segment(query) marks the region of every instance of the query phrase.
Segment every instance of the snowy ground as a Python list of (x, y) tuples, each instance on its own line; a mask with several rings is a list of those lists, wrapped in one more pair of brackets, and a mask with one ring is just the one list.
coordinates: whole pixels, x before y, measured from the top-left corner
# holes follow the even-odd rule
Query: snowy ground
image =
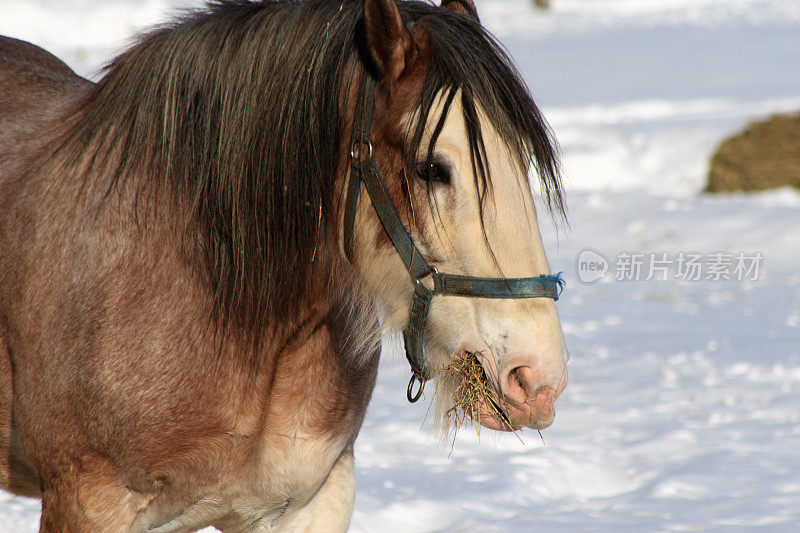
[[(528, 0), (478, 0), (483, 21), (499, 35), (519, 64), (563, 146), (572, 227), (558, 230), (543, 215), (542, 226), (553, 269), (564, 271), (569, 285), (558, 304), (571, 354), (570, 384), (558, 403), (558, 415), (543, 444), (535, 433), (523, 433), (524, 444), (513, 437), (462, 432), (450, 454), (422, 424), (427, 406), (406, 404), (404, 393), (408, 372), (397, 354), (384, 360), (374, 398), (356, 448), (358, 491), (353, 532), (636, 531), (799, 531), (800, 523), (800, 193), (788, 190), (744, 196), (716, 197), (701, 195), (709, 155), (718, 141), (750, 120), (778, 111), (800, 109), (800, 3), (795, 0), (554, 0), (551, 13), (534, 12)], [(0, 0), (0, 32), (42, 43), (87, 76), (118, 49), (131, 31), (163, 18), (164, 9), (190, 1), (140, 0), (88, 1)], [(717, 253), (762, 257), (757, 280), (678, 280), (677, 258), (699, 252), (705, 278)], [(38, 521), (38, 503), (1, 494), (0, 531), (35, 531)], [(588, 248), (609, 261), (606, 276), (594, 283), (581, 283), (577, 257)], [(614, 279), (625, 253), (645, 259), (640, 282)], [(668, 274), (646, 281), (649, 261), (666, 253)]]

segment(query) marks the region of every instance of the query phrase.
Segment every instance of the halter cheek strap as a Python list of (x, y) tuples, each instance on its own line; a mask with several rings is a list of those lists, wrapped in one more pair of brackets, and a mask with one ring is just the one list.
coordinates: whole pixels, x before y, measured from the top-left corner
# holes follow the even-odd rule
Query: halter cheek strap
[[(564, 286), (564, 281), (560, 275), (545, 275), (523, 278), (492, 278), (457, 275), (441, 273), (427, 262), (403, 225), (391, 200), (386, 186), (374, 161), (370, 136), (374, 107), (375, 79), (365, 73), (368, 81), (360, 86), (350, 151), (351, 171), (345, 204), (344, 243), (346, 253), (352, 263), (353, 240), (356, 211), (361, 184), (365, 186), (374, 209), (383, 227), (408, 271), (414, 285), (408, 326), (403, 332), (406, 356), (412, 370), (412, 375), (407, 392), (408, 401), (415, 402), (421, 396), (425, 382), (430, 378), (430, 370), (426, 367), (423, 350), (425, 325), (433, 297), (439, 295), (500, 299), (534, 298), (541, 297), (557, 300)], [(428, 288), (422, 281), (430, 277), (434, 288)], [(413, 391), (415, 382), (420, 383), (417, 392)]]

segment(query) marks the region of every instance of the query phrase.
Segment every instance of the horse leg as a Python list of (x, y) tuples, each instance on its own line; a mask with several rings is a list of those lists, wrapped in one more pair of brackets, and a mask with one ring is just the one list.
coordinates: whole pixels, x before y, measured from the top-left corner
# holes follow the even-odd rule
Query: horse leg
[(353, 466), (353, 447), (348, 447), (337, 460), (323, 483), (306, 505), (297, 509), (290, 510), (278, 516), (273, 512), (259, 520), (243, 521), (241, 517), (227, 516), (213, 523), (214, 527), (226, 533), (334, 533), (347, 531), (354, 506), (355, 492), (355, 478)]
[(40, 486), (38, 473), (19, 449), (18, 436), (13, 419), (13, 380), (12, 365), (9, 351), (4, 339), (0, 335), (0, 487), (16, 494), (31, 497), (40, 497)]
[(55, 475), (45, 475), (43, 481), (42, 510), (40, 532), (113, 532), (128, 531), (134, 522), (138, 511), (146, 505), (144, 498), (135, 494), (115, 475), (112, 465), (106, 460), (94, 454), (86, 454), (76, 463), (64, 464)]
[(334, 465), (324, 483), (307, 505), (297, 511), (295, 515), (288, 522), (277, 527), (276, 531), (283, 533), (347, 532), (354, 506), (355, 494), (355, 479), (352, 447), (348, 447), (342, 454)]

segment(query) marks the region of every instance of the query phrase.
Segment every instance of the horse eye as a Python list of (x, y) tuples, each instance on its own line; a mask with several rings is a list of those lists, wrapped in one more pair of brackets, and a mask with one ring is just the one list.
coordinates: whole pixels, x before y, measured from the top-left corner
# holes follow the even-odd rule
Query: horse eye
[(420, 164), (417, 169), (417, 174), (420, 179), (428, 182), (448, 184), (450, 183), (450, 176), (449, 169), (444, 165), (434, 162), (428, 161)]

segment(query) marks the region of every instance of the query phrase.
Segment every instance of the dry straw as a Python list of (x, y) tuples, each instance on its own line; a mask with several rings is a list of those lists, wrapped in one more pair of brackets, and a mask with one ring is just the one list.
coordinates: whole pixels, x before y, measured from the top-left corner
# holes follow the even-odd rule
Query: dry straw
[[(461, 351), (453, 354), (449, 365), (437, 371), (442, 373), (441, 379), (450, 380), (452, 393), (453, 406), (445, 412), (445, 416), (452, 424), (454, 445), (456, 434), (462, 425), (471, 420), (478, 436), (480, 436), (481, 420), (485, 414), (481, 414), (481, 405), (485, 406), (488, 414), (505, 426), (508, 430), (512, 431), (519, 440), (524, 443), (519, 433), (522, 428), (513, 424), (508, 418), (498, 404), (499, 393), (491, 386), (484, 369), (477, 356), (480, 352)], [(538, 432), (543, 444), (546, 444), (540, 430)]]
[(520, 429), (512, 424), (497, 403), (495, 391), (490, 385), (483, 367), (474, 352), (463, 351), (453, 354), (449, 365), (442, 370), (453, 383), (452, 394), (454, 405), (451, 409), (447, 411), (446, 416), (452, 419), (454, 428), (456, 432), (468, 419), (472, 420), (478, 434), (480, 436), (481, 420), (483, 415), (480, 410), (481, 405), (485, 406), (489, 414), (510, 430), (516, 432)]

